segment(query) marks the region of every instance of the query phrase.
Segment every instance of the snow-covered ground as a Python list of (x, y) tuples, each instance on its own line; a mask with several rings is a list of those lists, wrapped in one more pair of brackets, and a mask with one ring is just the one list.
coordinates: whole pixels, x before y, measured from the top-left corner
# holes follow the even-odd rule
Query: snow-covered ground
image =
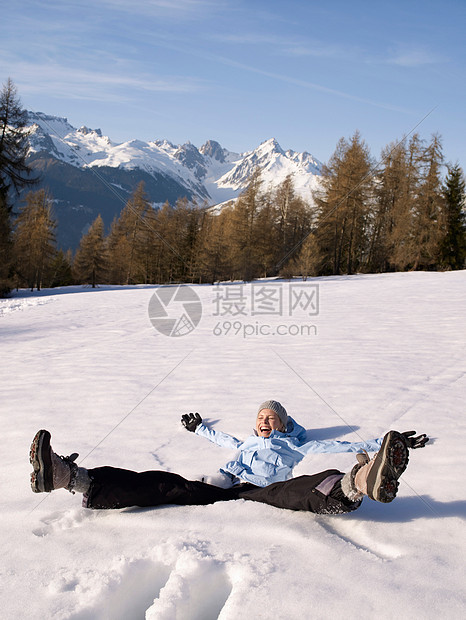
[[(466, 276), (464, 272), (414, 273), (317, 279), (294, 289), (286, 282), (191, 287), (202, 301), (202, 319), (191, 333), (176, 337), (162, 334), (163, 321), (148, 315), (149, 300), (160, 291), (154, 287), (49, 290), (34, 294), (22, 292), (0, 303), (2, 460), (0, 489), (2, 500), (0, 600), (2, 618), (101, 619), (253, 619), (402, 618), (465, 618), (465, 514)], [(378, 437), (391, 428), (429, 433), (433, 440), (425, 449), (413, 452), (396, 500), (387, 506), (366, 499), (359, 510), (347, 516), (323, 516), (282, 510), (244, 500), (201, 507), (165, 507), (94, 512), (81, 508), (81, 497), (62, 490), (37, 496), (30, 491), (28, 452), (31, 439), (39, 427), (51, 430), (53, 447), (60, 453), (80, 452), (80, 465), (90, 467), (107, 464), (139, 470), (166, 469), (191, 478), (212, 475), (232, 454), (181, 428), (180, 414), (197, 410), (212, 426), (242, 438), (250, 434), (258, 405), (267, 398), (279, 399), (291, 414), (317, 438), (355, 440)], [(346, 470), (354, 464), (352, 454), (307, 456), (294, 471), (296, 475), (336, 467)], [(189, 315), (193, 306), (168, 307), (174, 315), (183, 307)], [(315, 308), (318, 283), (319, 313)]]

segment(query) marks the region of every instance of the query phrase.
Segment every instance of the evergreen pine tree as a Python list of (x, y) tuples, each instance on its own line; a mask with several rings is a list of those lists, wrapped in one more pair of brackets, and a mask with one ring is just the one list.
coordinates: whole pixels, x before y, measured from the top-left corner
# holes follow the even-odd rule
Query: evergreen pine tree
[(52, 215), (52, 202), (44, 189), (34, 192), (29, 192), (26, 198), (26, 204), (22, 209), (15, 223), (14, 244), (15, 270), (20, 284), (25, 283), (32, 291), (35, 286), (39, 291), (50, 272), (52, 262), (56, 255), (55, 234), (56, 223)]
[(295, 200), (295, 194), (291, 175), (288, 175), (283, 182), (279, 185), (274, 194), (274, 203), (279, 213), (279, 224), (278, 222), (281, 256), (285, 256), (292, 247), (292, 241), (290, 244), (289, 235), (289, 230), (290, 216), (293, 209), (293, 204)]
[(12, 231), (11, 212), (11, 203), (12, 193), (18, 193), (21, 188), (32, 184), (36, 181), (30, 177), (31, 170), (26, 161), (28, 150), (28, 135), (24, 128), (27, 120), (26, 114), (17, 95), (17, 90), (10, 77), (3, 86), (0, 92), (0, 298), (8, 293), (12, 285), (12, 254), (13, 248), (11, 236)]
[(277, 225), (276, 209), (272, 202), (272, 197), (268, 194), (262, 194), (262, 205), (256, 217), (253, 234), (253, 238), (255, 261), (258, 267), (257, 276), (264, 277), (268, 277), (276, 274), (276, 267), (280, 253), (279, 255), (280, 242), (279, 229)]
[(371, 171), (371, 158), (368, 149), (357, 131), (349, 141), (341, 139), (327, 166), (323, 170), (322, 189), (315, 194), (318, 210), (316, 237), (319, 245), (321, 258), (321, 272), (325, 274), (353, 273), (366, 268), (369, 248), (369, 234), (370, 208), (372, 204), (374, 189), (374, 180)]
[(231, 268), (231, 278), (249, 281), (260, 274), (260, 264), (256, 242), (258, 232), (257, 225), (257, 217), (264, 203), (263, 196), (260, 190), (262, 181), (260, 171), (258, 167), (250, 177), (247, 187), (238, 198), (234, 207), (228, 214), (226, 233), (228, 240), (228, 258)]
[(440, 138), (434, 135), (430, 144), (425, 146), (417, 134), (411, 138), (407, 151), (406, 170), (403, 188), (404, 198), (398, 201), (397, 208), (392, 210), (393, 222), (390, 232), (391, 261), (396, 269), (433, 269), (438, 265), (442, 241), (445, 234), (445, 225), (444, 202), (441, 189), (441, 171), (443, 160)]
[(319, 256), (319, 248), (315, 233), (309, 233), (300, 246), (297, 253), (281, 271), (281, 276), (288, 278), (300, 275), (304, 282), (309, 277), (318, 275), (319, 265), (320, 265)]
[[(402, 235), (407, 232), (406, 225), (410, 218), (405, 217), (409, 212), (411, 199), (407, 185), (408, 181), (408, 166), (407, 151), (404, 143), (398, 143), (389, 145), (383, 149), (381, 158), (383, 166), (377, 175), (377, 182), (375, 188), (375, 200), (371, 215), (370, 232), (370, 241), (368, 261), (368, 269), (372, 272), (383, 272), (392, 269), (392, 256), (394, 252), (394, 229), (399, 226), (398, 233)], [(401, 226), (403, 221), (406, 226)]]
[(228, 216), (228, 210), (224, 208), (218, 215), (207, 212), (204, 213), (201, 221), (198, 250), (198, 269), (201, 280), (209, 282), (212, 284), (220, 280), (228, 278), (228, 271), (227, 250), (228, 240), (225, 233), (225, 226)]
[(118, 219), (113, 223), (108, 241), (109, 261), (110, 270), (108, 275), (111, 282), (119, 284), (147, 283), (147, 254), (149, 250), (148, 246), (146, 213), (151, 209), (144, 191), (144, 183), (141, 182), (123, 209)]
[(200, 228), (202, 216), (202, 211), (195, 202), (190, 202), (185, 198), (179, 198), (176, 203), (173, 212), (173, 231), (172, 236), (173, 246), (172, 259), (174, 268), (173, 273), (175, 280), (186, 282), (192, 282), (196, 280), (198, 276), (196, 271), (197, 267), (200, 235)]
[(106, 243), (104, 235), (104, 225), (100, 214), (92, 224), (88, 232), (81, 239), (79, 247), (77, 251), (73, 265), (73, 274), (75, 279), (82, 284), (91, 284), (92, 288), (106, 281), (108, 263)]
[(72, 267), (72, 254), (70, 249), (66, 253), (60, 250), (56, 253), (55, 257), (51, 262), (50, 266), (49, 287), (56, 287), (69, 286), (73, 284)]
[(416, 224), (416, 202), (418, 198), (422, 181), (422, 164), (424, 148), (423, 143), (418, 134), (414, 134), (405, 148), (399, 150), (394, 165), (394, 180), (390, 183), (395, 185), (396, 189), (391, 188), (389, 183), (388, 199), (390, 202), (390, 195), (393, 191), (393, 198), (389, 213), (390, 221), (387, 232), (388, 256), (388, 262), (396, 269), (400, 270), (413, 268), (415, 260), (419, 235), (419, 230)]
[(289, 262), (290, 269), (295, 264), (296, 258), (302, 250), (301, 246), (303, 239), (306, 239), (312, 227), (313, 221), (313, 212), (303, 199), (296, 194), (293, 182), (291, 175), (288, 175), (272, 194), (272, 204), (278, 215), (275, 227), (277, 230), (278, 238), (271, 238), (270, 241), (276, 248), (276, 264), (279, 268), (283, 266), (284, 272), (288, 273), (289, 270), (285, 263)]
[(155, 282), (160, 283), (168, 283), (176, 280), (181, 259), (178, 255), (178, 233), (176, 226), (175, 208), (167, 202), (156, 212), (153, 224), (152, 245), (152, 268)]
[(465, 181), (462, 170), (458, 164), (449, 167), (447, 176), (443, 186), (443, 194), (445, 202), (446, 233), (443, 240), (441, 248), (441, 264), (444, 268), (457, 269), (462, 269), (465, 267), (466, 255), (466, 215), (464, 211), (466, 204)]
[(4, 196), (0, 193), (0, 298), (7, 296), (13, 286), (12, 273), (12, 250), (11, 227), (10, 214), (8, 206)]
[(442, 145), (439, 136), (433, 135), (431, 142), (423, 152), (421, 163), (423, 167), (423, 173), (414, 207), (414, 259), (413, 269), (431, 269), (436, 267), (439, 263), (441, 247), (445, 233), (444, 202), (442, 192), (441, 170), (443, 163)]

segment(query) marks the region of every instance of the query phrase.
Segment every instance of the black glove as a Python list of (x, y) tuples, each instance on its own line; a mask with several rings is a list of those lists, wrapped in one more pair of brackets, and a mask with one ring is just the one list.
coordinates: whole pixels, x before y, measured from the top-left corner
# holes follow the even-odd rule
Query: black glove
[(182, 415), (181, 422), (186, 429), (191, 432), (195, 432), (196, 428), (202, 423), (202, 419), (199, 413), (190, 413)]
[(423, 448), (429, 440), (426, 434), (422, 434), (415, 437), (411, 437), (417, 432), (415, 431), (408, 431), (402, 433), (407, 442), (408, 447), (412, 449)]

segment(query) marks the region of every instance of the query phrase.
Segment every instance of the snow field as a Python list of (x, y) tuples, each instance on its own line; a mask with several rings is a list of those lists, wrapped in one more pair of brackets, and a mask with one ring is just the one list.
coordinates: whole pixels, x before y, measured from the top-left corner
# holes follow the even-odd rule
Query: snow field
[[(463, 483), (465, 426), (464, 399), (466, 392), (465, 344), (466, 272), (390, 274), (319, 279), (320, 307), (318, 317), (240, 316), (248, 324), (313, 323), (318, 333), (308, 336), (212, 335), (216, 323), (239, 318), (214, 316), (215, 289), (209, 286), (194, 287), (204, 305), (201, 323), (191, 334), (177, 338), (160, 335), (148, 320), (147, 307), (156, 287), (103, 287), (95, 291), (79, 287), (19, 294), (0, 302), (0, 339), (4, 363), (1, 385), (3, 526), (1, 530), (0, 602), (4, 618), (40, 617), (62, 619), (160, 619), (314, 618), (376, 616), (380, 618), (463, 618), (465, 606), (464, 563), (466, 506)], [(79, 463), (86, 468), (107, 464), (139, 470), (166, 469), (193, 479), (213, 475), (234, 454), (185, 431), (178, 422), (182, 413), (199, 411), (207, 423), (241, 438), (249, 435), (258, 404), (274, 397), (317, 439), (369, 440), (392, 428), (429, 433), (434, 442), (412, 453), (395, 502), (384, 506), (366, 499), (359, 511), (342, 517), (290, 512), (243, 500), (209, 506), (89, 511), (81, 508), (81, 497), (62, 491), (34, 496), (29, 487), (28, 445), (39, 427), (52, 431), (52, 445), (59, 454), (80, 453)], [(307, 456), (295, 469), (295, 476), (336, 467), (346, 472), (355, 462), (351, 454), (323, 454)], [(243, 289), (248, 298), (252, 284)]]

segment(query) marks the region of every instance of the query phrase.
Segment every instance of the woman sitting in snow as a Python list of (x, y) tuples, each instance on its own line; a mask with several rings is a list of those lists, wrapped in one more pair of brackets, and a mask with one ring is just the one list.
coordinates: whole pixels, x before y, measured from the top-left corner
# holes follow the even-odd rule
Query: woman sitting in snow
[[(103, 467), (86, 470), (74, 462), (78, 455), (63, 457), (54, 453), (50, 445), (51, 434), (45, 430), (38, 431), (31, 445), (30, 460), (34, 470), (30, 477), (33, 492), (48, 492), (60, 488), (83, 493), (83, 506), (95, 509), (123, 508), (133, 506), (147, 507), (167, 504), (190, 505), (205, 505), (220, 501), (243, 499), (261, 502), (282, 508), (325, 514), (339, 514), (356, 510), (366, 495), (373, 500), (386, 503), (394, 500), (398, 487), (398, 480), (408, 465), (408, 450), (423, 447), (429, 441), (425, 434), (414, 437), (415, 431), (400, 433), (392, 430), (382, 438), (363, 442), (325, 441), (306, 441), (305, 429), (288, 416), (284, 407), (278, 401), (270, 400), (261, 404), (256, 418), (255, 433), (243, 442), (227, 434), (210, 429), (204, 425), (199, 413), (182, 415), (182, 423), (186, 429), (225, 447), (239, 450), (236, 460), (230, 461), (220, 470), (228, 481), (228, 487), (216, 486), (199, 481), (189, 481), (174, 473), (159, 471), (136, 472), (112, 467)], [(311, 476), (292, 477), (293, 467), (308, 453), (356, 452), (357, 464), (345, 474), (333, 468)], [(367, 451), (378, 451), (370, 460)]]

